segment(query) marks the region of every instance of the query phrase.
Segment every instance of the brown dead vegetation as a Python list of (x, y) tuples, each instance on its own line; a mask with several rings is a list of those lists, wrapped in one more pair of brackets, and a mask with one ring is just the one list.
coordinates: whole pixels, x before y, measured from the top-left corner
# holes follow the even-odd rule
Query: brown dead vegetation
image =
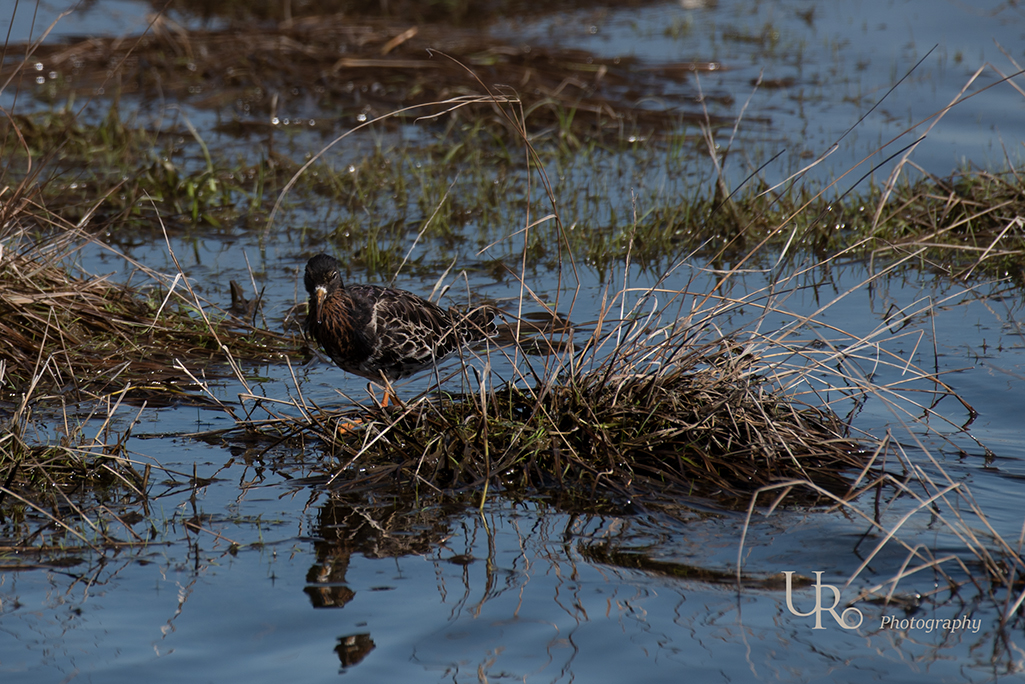
[[(718, 124), (701, 110), (697, 89), (687, 83), (696, 73), (717, 71), (723, 67), (713, 62), (645, 64), (631, 57), (600, 58), (585, 51), (506, 42), (488, 37), (486, 32), (440, 24), (412, 24), (380, 19), (353, 19), (344, 15), (306, 16), (266, 27), (187, 31), (163, 16), (155, 17), (147, 35), (121, 38), (94, 38), (34, 47), (31, 60), (36, 69), (21, 68), (21, 88), (33, 88), (37, 70), (56, 73), (60, 91), (90, 97), (103, 93), (134, 94), (148, 98), (172, 97), (200, 108), (235, 111), (235, 127), (268, 127), (273, 117), (303, 121), (322, 118), (327, 111), (347, 124), (419, 103), (434, 102), (468, 94), (517, 94), (534, 125), (555, 126), (562, 135), (632, 130), (661, 132), (684, 121)], [(729, 101), (728, 96), (705, 88), (703, 99)], [(24, 55), (32, 47), (12, 44), (7, 55)], [(9, 60), (2, 75), (8, 78), (21, 63)]]

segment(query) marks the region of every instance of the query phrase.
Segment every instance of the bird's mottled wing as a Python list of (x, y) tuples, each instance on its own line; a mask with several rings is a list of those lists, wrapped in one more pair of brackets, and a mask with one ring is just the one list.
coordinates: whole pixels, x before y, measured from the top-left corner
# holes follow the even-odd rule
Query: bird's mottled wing
[(490, 305), (486, 304), (464, 311), (454, 308), (448, 310), (449, 316), (454, 324), (461, 342), (465, 344), (476, 342), (497, 335), (495, 320), (497, 309)]
[(352, 297), (365, 300), (371, 307), (371, 328), (374, 332), (372, 362), (391, 379), (396, 379), (413, 373), (439, 360), (457, 348), (459, 340), (448, 314), (438, 306), (414, 294), (399, 290), (369, 286), (350, 286), (347, 290)]

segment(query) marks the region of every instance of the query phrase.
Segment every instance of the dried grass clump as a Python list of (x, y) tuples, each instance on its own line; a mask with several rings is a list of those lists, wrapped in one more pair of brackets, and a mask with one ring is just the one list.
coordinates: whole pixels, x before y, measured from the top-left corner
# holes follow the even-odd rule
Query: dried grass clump
[(108, 281), (106, 277), (73, 273), (65, 264), (77, 248), (94, 238), (74, 226), (66, 224), (26, 201), (17, 206), (10, 202), (5, 207), (8, 219), (0, 235), (0, 337), (6, 342), (0, 349), (0, 361), (5, 367), (3, 390), (18, 397), (33, 393), (37, 400), (56, 392), (65, 404), (123, 393), (153, 405), (203, 400), (187, 395), (181, 383), (182, 374), (173, 367), (176, 360), (196, 362), (223, 361), (222, 345), (228, 344), (238, 358), (255, 360), (278, 359), (293, 349), (293, 338), (254, 327), (223, 312), (213, 319), (180, 293), (187, 287), (149, 270), (156, 286), (151, 292)]
[(601, 489), (630, 498), (667, 494), (699, 495), (735, 504), (746, 502), (752, 491), (772, 483), (801, 478), (841, 495), (849, 488), (843, 470), (863, 467), (863, 456), (837, 417), (825, 411), (796, 405), (768, 387), (763, 379), (733, 366), (708, 365), (699, 354), (690, 354), (668, 372), (612, 375), (604, 368), (530, 390), (508, 384), (493, 391), (483, 403), (476, 394), (414, 403), (398, 415), (373, 407), (364, 418), (368, 423), (367, 434), (330, 439), (343, 456), (358, 460), (361, 470), (384, 463), (402, 472), (400, 479), (422, 479), (440, 488), (476, 487), (493, 478), (509, 489), (557, 488), (592, 494)]
[[(328, 410), (306, 402), (300, 389), (292, 402), (270, 402), (254, 395), (240, 397), (255, 402), (242, 419), (236, 412), (237, 434), (249, 440), (258, 435), (271, 444), (301, 436), (318, 438), (335, 459), (327, 472), (333, 491), (355, 492), (382, 486), (460, 493), (498, 487), (508, 493), (540, 490), (593, 498), (598, 495), (625, 501), (692, 495), (716, 500), (728, 507), (745, 507), (756, 489), (800, 479), (814, 485), (792, 499), (814, 503), (824, 491), (842, 498), (851, 488), (848, 471), (866, 468), (866, 453), (828, 406), (806, 406), (783, 388), (779, 371), (758, 355), (751, 336), (691, 328), (686, 320), (666, 317), (666, 326), (645, 327), (633, 318), (598, 327), (580, 348), (572, 344), (573, 330), (562, 324), (528, 337), (525, 325), (509, 325), (519, 342), (489, 349), (489, 356), (505, 355), (518, 364), (515, 378), (494, 379), (461, 366), (463, 387), (478, 385), (478, 390), (456, 394), (428, 392), (404, 404)], [(268, 421), (252, 419), (256, 407), (272, 415)]]

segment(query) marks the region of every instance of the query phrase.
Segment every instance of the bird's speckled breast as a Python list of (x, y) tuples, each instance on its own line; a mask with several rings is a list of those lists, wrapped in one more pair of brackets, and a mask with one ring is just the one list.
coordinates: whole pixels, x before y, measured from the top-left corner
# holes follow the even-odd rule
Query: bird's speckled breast
[(381, 379), (377, 373), (367, 374), (362, 369), (368, 359), (373, 355), (374, 349), (375, 335), (371, 325), (372, 316), (371, 309), (366, 303), (352, 298), (343, 289), (330, 294), (323, 302), (323, 310), (318, 312), (311, 306), (307, 321), (307, 331), (323, 348), (326, 354), (344, 370), (376, 380)]

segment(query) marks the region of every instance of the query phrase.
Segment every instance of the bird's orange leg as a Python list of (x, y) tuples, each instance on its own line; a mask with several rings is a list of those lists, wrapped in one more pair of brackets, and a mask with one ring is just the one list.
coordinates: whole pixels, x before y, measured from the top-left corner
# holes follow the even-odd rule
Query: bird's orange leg
[[(343, 419), (339, 419), (334, 428), (334, 437), (339, 437), (360, 427), (365, 421), (361, 418), (347, 418)], [(399, 403), (398, 397), (390, 385), (386, 380), (383, 384), (384, 390), (384, 394), (379, 406), (382, 408), (387, 407), (393, 398), (395, 403)], [(372, 389), (372, 384), (370, 390), (371, 398), (376, 401), (376, 397)]]
[(339, 420), (334, 429), (334, 436), (339, 437), (349, 432), (353, 431), (363, 422), (363, 418), (355, 418), (349, 419)]
[(400, 403), (397, 396), (389, 382), (382, 377), (383, 382), (381, 383), (384, 389), (384, 395), (379, 407), (383, 408), (388, 406), (391, 400), (394, 400), (396, 404)]

